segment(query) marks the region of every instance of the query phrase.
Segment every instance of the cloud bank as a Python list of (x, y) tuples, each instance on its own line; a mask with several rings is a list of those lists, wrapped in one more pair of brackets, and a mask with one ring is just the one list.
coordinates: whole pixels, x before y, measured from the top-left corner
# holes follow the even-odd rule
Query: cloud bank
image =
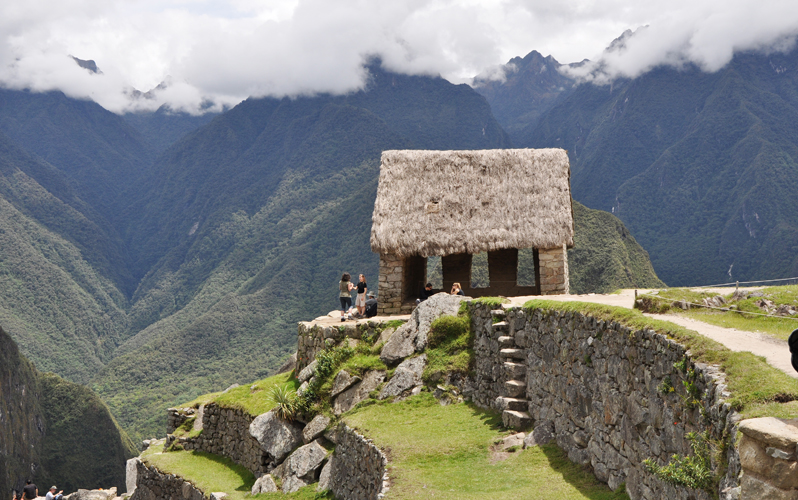
[[(633, 2), (625, 0), (408, 0), (389, 2), (366, 0), (172, 0), (167, 2), (151, 0), (33, 0), (0, 3), (0, 86), (37, 91), (61, 90), (71, 97), (90, 99), (115, 112), (155, 109), (165, 103), (173, 109), (192, 112), (232, 105), (250, 96), (293, 96), (327, 92), (344, 93), (362, 88), (365, 78), (363, 62), (378, 55), (387, 69), (403, 73), (440, 75), (456, 83), (468, 82), (472, 76), (533, 49), (567, 63), (588, 58), (596, 61), (580, 69), (577, 76), (599, 83), (619, 77), (634, 77), (660, 64), (681, 65), (691, 62), (710, 72), (723, 66), (737, 50), (770, 50), (789, 47), (798, 31), (798, 5), (788, 1), (696, 0)], [(644, 26), (624, 46), (602, 53), (604, 47), (622, 32)], [(96, 62), (102, 73), (93, 73), (77, 65), (71, 56)]]

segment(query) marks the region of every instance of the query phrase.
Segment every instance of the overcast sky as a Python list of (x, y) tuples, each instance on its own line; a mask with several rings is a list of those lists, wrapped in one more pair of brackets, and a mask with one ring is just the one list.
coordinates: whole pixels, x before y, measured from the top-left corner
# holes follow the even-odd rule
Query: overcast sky
[[(798, 32), (798, 0), (546, 0), (136, 0), (11, 0), (0, 3), (0, 84), (12, 88), (28, 88), (39, 91), (58, 89), (73, 97), (91, 98), (116, 113), (137, 107), (154, 108), (166, 102), (176, 109), (195, 111), (203, 101), (230, 106), (251, 95), (290, 95), (352, 91), (363, 85), (363, 59), (377, 54), (391, 71), (440, 75), (459, 84), (534, 49), (565, 63), (589, 59), (595, 62), (577, 75), (603, 84), (618, 76), (636, 76), (660, 64), (681, 65), (694, 62), (707, 71), (715, 71), (727, 63), (736, 50), (784, 50), (791, 47)], [(623, 50), (603, 53), (605, 47), (627, 29), (638, 30)], [(151, 100), (132, 100), (127, 96), (132, 88), (146, 92), (165, 80), (169, 84)], [(95, 60), (103, 74), (92, 74), (76, 65), (69, 56)]]

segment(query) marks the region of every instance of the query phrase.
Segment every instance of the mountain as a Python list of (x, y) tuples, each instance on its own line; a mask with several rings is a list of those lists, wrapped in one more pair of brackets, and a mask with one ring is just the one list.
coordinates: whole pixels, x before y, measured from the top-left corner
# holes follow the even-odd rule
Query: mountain
[(515, 57), (499, 69), (501, 78), (476, 77), (473, 84), (475, 90), (486, 98), (496, 119), (509, 134), (514, 143), (518, 143), (536, 126), (541, 116), (572, 92), (576, 85), (575, 80), (561, 72), (563, 65), (550, 55), (545, 57), (535, 50), (523, 57)]
[(620, 288), (658, 288), (666, 286), (657, 276), (646, 252), (639, 244), (620, 220), (608, 212), (590, 209), (577, 202), (573, 202), (575, 227), (574, 247), (568, 250), (570, 292), (575, 294), (598, 293), (609, 293)]
[(0, 435), (0, 490), (7, 493), (13, 489), (20, 491), (25, 479), (32, 478), (40, 487), (40, 493), (46, 485), (55, 484), (66, 491), (75, 491), (79, 488), (93, 488), (117, 486), (120, 490), (125, 488), (125, 461), (137, 453), (133, 444), (111, 415), (103, 402), (88, 388), (65, 380), (51, 373), (41, 373), (19, 351), (14, 341), (0, 327)]
[[(295, 346), (296, 323), (337, 308), (336, 284), (342, 272), (364, 273), (373, 285), (377, 281), (378, 257), (370, 252), (369, 236), (381, 151), (395, 148), (468, 149), (510, 147), (510, 139), (493, 116), (486, 100), (466, 85), (453, 85), (440, 78), (396, 75), (372, 65), (365, 90), (343, 96), (323, 95), (290, 99), (249, 99), (225, 113), (200, 119), (167, 111), (118, 117), (89, 102), (71, 100), (62, 94), (5, 93), (0, 117), (0, 179), (0, 321), (36, 365), (93, 388), (136, 440), (163, 430), (163, 407), (271, 373)], [(612, 218), (588, 217), (605, 225), (590, 233), (602, 238), (601, 243), (577, 240), (577, 250), (586, 252), (580, 262), (603, 269), (577, 281), (587, 291), (609, 290), (649, 279), (644, 265), (635, 264), (639, 252)], [(51, 129), (55, 148), (37, 139), (37, 133)], [(108, 193), (108, 180), (119, 180)]]
[(582, 84), (548, 110), (526, 136), (515, 138), (518, 147), (561, 147), (569, 151), (572, 169), (572, 187), (575, 199), (592, 208), (611, 211), (620, 218), (648, 252), (659, 276), (672, 286), (694, 285), (788, 277), (798, 273), (798, 202), (793, 194), (798, 190), (798, 136), (794, 124), (798, 118), (798, 50), (783, 54), (738, 53), (726, 67), (714, 73), (705, 73), (693, 67), (679, 68), (659, 67), (633, 80), (618, 80), (607, 86)]
[(78, 196), (66, 177), (52, 166), (22, 149), (0, 131), (0, 261), (0, 323), (10, 330), (24, 352), (45, 370), (55, 371), (74, 381), (87, 383), (111, 357), (113, 350), (123, 341), (127, 325), (127, 300), (110, 277), (124, 275), (126, 271), (117, 269), (120, 261), (114, 258), (118, 243), (109, 238), (102, 217)]
[(375, 284), (379, 260), (369, 247), (370, 217), (375, 197), (381, 151), (396, 148), (499, 148), (509, 146), (509, 139), (492, 116), (486, 101), (465, 85), (455, 86), (442, 79), (396, 75), (373, 69), (368, 89), (351, 95), (288, 99), (249, 99), (174, 144), (152, 165), (149, 177), (133, 209), (126, 239), (136, 258), (134, 274), (143, 276), (129, 313), (131, 329), (139, 332), (116, 351), (116, 358), (96, 377), (94, 387), (115, 410), (124, 424), (139, 437), (162, 430), (163, 407), (230, 384), (270, 374), (294, 348), (297, 321), (324, 314), (336, 307), (336, 284), (342, 272), (363, 273)]

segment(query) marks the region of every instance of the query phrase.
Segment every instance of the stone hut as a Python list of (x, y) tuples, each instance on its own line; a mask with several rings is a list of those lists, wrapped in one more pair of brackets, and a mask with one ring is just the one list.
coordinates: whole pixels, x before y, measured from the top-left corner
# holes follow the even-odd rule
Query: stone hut
[[(427, 257), (441, 255), (443, 290), (449, 291), (454, 282), (460, 283), (466, 295), (474, 297), (563, 294), (569, 291), (567, 249), (573, 246), (574, 225), (570, 183), (570, 168), (567, 153), (561, 149), (515, 149), (508, 150), (446, 151), (399, 150), (383, 151), (377, 196), (372, 220), (371, 249), (380, 255), (378, 310), (380, 314), (407, 313), (414, 307), (415, 300), (427, 279)], [(534, 248), (535, 279), (533, 286), (518, 286), (518, 250)], [(471, 267), (472, 255), (487, 251), (490, 285), (485, 288), (471, 288)]]

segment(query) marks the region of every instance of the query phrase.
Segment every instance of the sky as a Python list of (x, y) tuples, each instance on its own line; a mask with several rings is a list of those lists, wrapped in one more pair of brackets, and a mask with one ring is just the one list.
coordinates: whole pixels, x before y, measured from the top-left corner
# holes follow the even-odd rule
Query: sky
[[(571, 75), (600, 85), (619, 77), (636, 77), (661, 64), (681, 67), (692, 63), (707, 71), (718, 71), (738, 51), (782, 51), (792, 49), (798, 30), (798, 1), (790, 0), (316, 0), (27, 0), (0, 2), (0, 86), (37, 91), (61, 90), (71, 97), (92, 99), (113, 112), (151, 110), (167, 103), (172, 109), (194, 113), (233, 105), (250, 96), (290, 96), (353, 92), (364, 86), (363, 62), (378, 55), (386, 69), (403, 73), (439, 75), (455, 83), (467, 83), (478, 74), (501, 78), (506, 61), (534, 50), (565, 63), (591, 60)], [(78, 66), (71, 57), (96, 61), (101, 73), (94, 74)], [(635, 33), (619, 48), (604, 50), (627, 29)], [(134, 89), (145, 93), (164, 83), (145, 98), (136, 96)]]

